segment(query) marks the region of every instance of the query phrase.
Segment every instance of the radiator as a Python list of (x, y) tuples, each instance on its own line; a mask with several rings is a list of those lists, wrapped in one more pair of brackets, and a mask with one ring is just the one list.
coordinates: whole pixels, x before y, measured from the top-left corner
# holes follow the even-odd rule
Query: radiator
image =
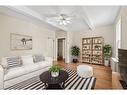
[(111, 58), (111, 66), (112, 72), (119, 72), (118, 67), (118, 60), (115, 58)]

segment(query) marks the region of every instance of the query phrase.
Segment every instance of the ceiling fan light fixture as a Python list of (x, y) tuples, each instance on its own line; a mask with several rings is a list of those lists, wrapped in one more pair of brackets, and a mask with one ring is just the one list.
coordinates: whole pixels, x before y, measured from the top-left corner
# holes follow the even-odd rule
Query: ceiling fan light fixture
[(58, 23), (61, 25), (63, 25), (63, 23), (61, 22)]
[(61, 14), (58, 18), (58, 20), (57, 20), (60, 25), (66, 25), (70, 23), (71, 18), (63, 14)]
[(66, 21), (69, 25), (70, 21), (69, 20)]
[(58, 18), (61, 20), (64, 18), (60, 15)]

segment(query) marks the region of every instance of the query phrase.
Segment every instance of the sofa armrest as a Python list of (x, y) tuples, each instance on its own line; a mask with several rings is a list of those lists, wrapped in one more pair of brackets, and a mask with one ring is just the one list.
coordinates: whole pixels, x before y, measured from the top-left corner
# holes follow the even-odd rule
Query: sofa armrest
[(53, 64), (53, 59), (50, 57), (45, 57), (45, 60), (51, 64), (52, 67)]
[(4, 89), (4, 70), (2, 66), (0, 64), (0, 89)]

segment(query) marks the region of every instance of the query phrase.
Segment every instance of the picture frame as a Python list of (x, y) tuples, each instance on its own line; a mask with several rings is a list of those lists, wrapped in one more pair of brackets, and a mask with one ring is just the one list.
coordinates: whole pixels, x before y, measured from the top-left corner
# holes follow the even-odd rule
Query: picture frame
[(10, 33), (10, 49), (13, 50), (32, 50), (32, 36), (25, 35), (13, 33)]

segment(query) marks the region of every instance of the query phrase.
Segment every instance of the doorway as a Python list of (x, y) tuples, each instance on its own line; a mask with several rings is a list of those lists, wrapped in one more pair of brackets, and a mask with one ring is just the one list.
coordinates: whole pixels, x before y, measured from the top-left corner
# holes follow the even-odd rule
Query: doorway
[(58, 50), (57, 55), (57, 60), (60, 61), (65, 61), (65, 38), (61, 38), (57, 40), (58, 42), (58, 47), (57, 50), (58, 48), (57, 52)]

